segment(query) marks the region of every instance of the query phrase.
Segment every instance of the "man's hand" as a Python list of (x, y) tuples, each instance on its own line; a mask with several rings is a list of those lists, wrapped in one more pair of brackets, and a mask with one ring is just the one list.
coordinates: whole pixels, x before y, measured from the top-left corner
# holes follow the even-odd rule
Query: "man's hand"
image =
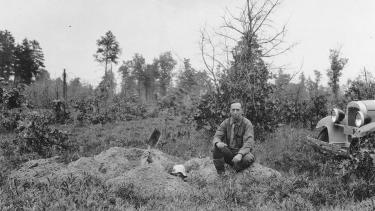
[(222, 142), (217, 142), (216, 145), (217, 148), (221, 149), (227, 146), (228, 145)]
[(236, 164), (237, 163), (241, 161), (243, 156), (241, 155), (243, 154), (238, 154), (235, 156), (234, 157), (232, 160), (232, 162)]

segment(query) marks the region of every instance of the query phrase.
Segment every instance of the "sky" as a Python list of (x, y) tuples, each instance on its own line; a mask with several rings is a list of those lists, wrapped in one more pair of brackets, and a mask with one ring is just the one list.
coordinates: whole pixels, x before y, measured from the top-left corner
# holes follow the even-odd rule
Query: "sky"
[[(50, 72), (52, 78), (59, 77), (65, 67), (69, 78), (80, 77), (83, 82), (97, 85), (104, 73), (104, 67), (95, 61), (93, 55), (97, 50), (96, 41), (110, 29), (116, 37), (122, 50), (119, 63), (113, 70), (117, 70), (123, 60), (130, 60), (135, 53), (140, 53), (146, 58), (146, 62), (150, 62), (163, 52), (171, 51), (174, 58), (179, 62), (177, 69), (181, 66), (184, 58), (190, 58), (193, 67), (200, 70), (204, 68), (199, 49), (200, 30), (204, 28), (216, 30), (224, 23), (222, 18), (229, 10), (235, 15), (244, 4), (245, 0), (101, 0), (0, 0), (0, 30), (7, 30), (11, 32), (18, 42), (25, 38), (38, 40), (44, 52), (46, 69)], [(329, 49), (336, 48), (341, 48), (342, 56), (350, 59), (343, 72), (342, 83), (349, 79), (354, 79), (364, 67), (375, 74), (375, 6), (375, 0), (284, 0), (272, 17), (276, 28), (287, 23), (286, 43), (296, 44), (290, 51), (269, 61), (275, 66), (284, 66), (287, 73), (303, 72), (307, 76), (313, 77), (313, 70), (321, 70), (323, 77), (323, 82), (327, 82), (326, 71), (329, 67)]]

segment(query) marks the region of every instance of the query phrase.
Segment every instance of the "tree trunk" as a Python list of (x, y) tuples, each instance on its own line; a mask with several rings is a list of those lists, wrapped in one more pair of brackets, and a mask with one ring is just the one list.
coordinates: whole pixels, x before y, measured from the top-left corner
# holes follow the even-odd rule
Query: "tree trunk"
[(105, 76), (107, 73), (107, 66), (108, 62), (106, 58), (105, 63)]

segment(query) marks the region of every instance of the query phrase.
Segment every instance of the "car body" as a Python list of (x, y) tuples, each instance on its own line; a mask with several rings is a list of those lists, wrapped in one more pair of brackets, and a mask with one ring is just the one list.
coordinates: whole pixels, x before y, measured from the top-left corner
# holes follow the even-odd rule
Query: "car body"
[(346, 108), (345, 112), (341, 110), (336, 108), (332, 109), (331, 115), (326, 117), (322, 119), (318, 122), (316, 127), (322, 129), (318, 137), (319, 140), (327, 142), (330, 144), (334, 144), (344, 148), (348, 148), (353, 139), (360, 138), (369, 134), (375, 131), (375, 100), (365, 100), (363, 101), (353, 101), (349, 102)]

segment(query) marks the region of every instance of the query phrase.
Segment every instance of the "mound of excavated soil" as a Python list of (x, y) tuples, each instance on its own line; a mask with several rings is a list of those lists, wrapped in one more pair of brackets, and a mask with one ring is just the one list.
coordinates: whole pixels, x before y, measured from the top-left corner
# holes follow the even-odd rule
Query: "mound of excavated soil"
[[(21, 184), (25, 182), (34, 184), (43, 183), (51, 179), (61, 179), (67, 176), (81, 177), (87, 174), (94, 176), (104, 181), (115, 192), (119, 192), (131, 189), (132, 193), (147, 198), (158, 198), (193, 193), (195, 189), (189, 182), (189, 177), (198, 176), (209, 184), (214, 182), (218, 177), (210, 157), (201, 159), (197, 158), (192, 159), (184, 163), (180, 159), (166, 154), (156, 149), (152, 150), (151, 155), (153, 162), (141, 165), (142, 160), (147, 151), (143, 149), (113, 147), (93, 157), (83, 157), (67, 165), (57, 162), (56, 157), (47, 159), (33, 160), (22, 165), (20, 169), (12, 172), (9, 178), (17, 180)], [(237, 177), (245, 176), (260, 180), (271, 177), (280, 177), (280, 173), (272, 169), (259, 165), (255, 163), (252, 167), (232, 176)], [(180, 178), (169, 174), (174, 164), (184, 164), (188, 173), (187, 183)]]
[[(198, 176), (205, 179), (208, 184), (213, 183), (217, 180), (217, 174), (211, 158), (206, 157), (202, 159), (196, 158), (191, 159), (185, 162), (184, 165), (186, 169), (191, 175)], [(226, 168), (229, 174), (234, 174), (231, 176), (237, 178), (246, 177), (251, 177), (259, 181), (267, 178), (276, 177), (281, 177), (281, 174), (277, 171), (273, 169), (263, 166), (255, 162), (251, 167), (242, 171), (238, 173), (234, 173), (234, 172), (230, 167), (226, 165)]]
[(32, 160), (27, 162), (22, 165), (20, 169), (11, 172), (10, 179), (19, 181), (20, 183), (25, 182), (32, 183), (43, 182), (47, 181), (47, 177), (51, 175), (51, 173), (56, 172), (60, 170), (65, 167), (65, 165), (57, 162), (57, 157), (53, 157), (51, 158), (46, 159)]
[(157, 198), (172, 197), (180, 195), (188, 195), (194, 191), (194, 188), (188, 183), (184, 182), (181, 178), (173, 176), (166, 171), (163, 167), (157, 164), (152, 163), (143, 166), (139, 166), (129, 171), (123, 175), (112, 179), (109, 179), (106, 184), (109, 185), (114, 192), (121, 192), (122, 188), (128, 191), (131, 190), (133, 195), (143, 198)]

